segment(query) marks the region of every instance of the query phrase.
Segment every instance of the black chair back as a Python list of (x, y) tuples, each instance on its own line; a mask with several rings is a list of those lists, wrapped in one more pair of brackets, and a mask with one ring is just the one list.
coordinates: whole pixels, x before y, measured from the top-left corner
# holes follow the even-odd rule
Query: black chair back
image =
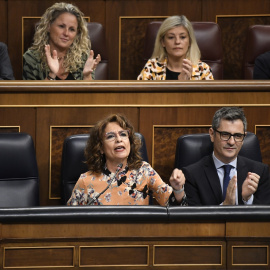
[(0, 133), (0, 207), (26, 207), (39, 206), (39, 181), (38, 170), (34, 146), (32, 138), (29, 134), (23, 133)]
[[(175, 158), (175, 167), (180, 169), (187, 166), (192, 164), (198, 161), (205, 156), (210, 155), (213, 151), (213, 144), (210, 139), (210, 135), (207, 133), (200, 134), (194, 134), (184, 135), (178, 138), (177, 142)], [(256, 161), (262, 162), (262, 160), (259, 142), (257, 137), (254, 133), (248, 132), (246, 137), (245, 137), (243, 145), (239, 153), (239, 155), (243, 156)]]
[[(62, 186), (62, 201), (65, 205), (71, 195), (73, 189), (75, 185), (81, 174), (88, 171), (87, 164), (86, 166), (84, 152), (89, 136), (89, 134), (80, 134), (78, 135), (73, 135), (66, 138), (63, 145), (62, 160), (61, 178)], [(146, 146), (144, 136), (139, 133), (134, 133), (141, 139), (142, 145), (140, 152), (144, 161), (148, 162), (148, 158)]]

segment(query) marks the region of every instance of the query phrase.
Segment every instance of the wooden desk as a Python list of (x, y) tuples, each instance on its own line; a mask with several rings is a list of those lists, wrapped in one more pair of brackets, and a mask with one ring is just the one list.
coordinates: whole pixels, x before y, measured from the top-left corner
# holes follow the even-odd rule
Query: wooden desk
[(269, 206), (257, 207), (253, 206), (215, 207), (180, 207), (166, 208), (158, 206), (121, 206), (117, 207), (105, 206), (67, 207), (46, 207), (23, 209), (6, 209), (0, 208), (1, 256), (3, 269), (33, 268), (38, 269), (48, 268), (57, 269), (64, 267), (72, 269), (144, 269), (167, 269), (231, 269), (269, 269), (270, 211)]

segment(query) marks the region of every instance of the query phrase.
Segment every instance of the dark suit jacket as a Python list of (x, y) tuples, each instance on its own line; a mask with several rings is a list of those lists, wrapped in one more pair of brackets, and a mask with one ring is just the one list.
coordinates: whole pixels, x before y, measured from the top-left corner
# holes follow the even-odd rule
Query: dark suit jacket
[(0, 42), (0, 80), (14, 80), (13, 71), (8, 53), (7, 47), (5, 43)]
[[(187, 197), (187, 201), (189, 205), (219, 205), (223, 202), (221, 184), (213, 160), (212, 155), (205, 157), (198, 162), (182, 169), (186, 178), (185, 189)], [(237, 177), (238, 199), (238, 205), (243, 204), (242, 199), (242, 185), (246, 177), (248, 172), (252, 172), (257, 173), (260, 177), (258, 188), (254, 195), (253, 204), (261, 204), (265, 205), (270, 204), (270, 183), (268, 166), (264, 164), (244, 157), (238, 156), (237, 163)]]
[(270, 51), (267, 52), (258, 56), (255, 61), (253, 73), (253, 79), (265, 80), (269, 80), (270, 78)]

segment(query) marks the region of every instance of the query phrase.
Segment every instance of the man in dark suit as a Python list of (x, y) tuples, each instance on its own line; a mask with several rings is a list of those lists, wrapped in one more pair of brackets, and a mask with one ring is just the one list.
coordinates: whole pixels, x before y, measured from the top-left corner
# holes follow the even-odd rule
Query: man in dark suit
[[(188, 205), (236, 205), (245, 204), (249, 205), (254, 204), (270, 204), (270, 183), (268, 166), (262, 163), (258, 162), (239, 156), (238, 154), (243, 144), (247, 128), (247, 122), (243, 110), (236, 107), (224, 107), (216, 112), (213, 119), (212, 126), (209, 130), (210, 137), (214, 148), (212, 155), (205, 157), (198, 162), (182, 169), (186, 179), (185, 188)], [(225, 168), (230, 168), (227, 172)]]
[(267, 52), (262, 54), (257, 57), (255, 61), (253, 73), (253, 79), (262, 80), (269, 80), (270, 78), (270, 51)]
[(0, 80), (14, 80), (13, 71), (8, 53), (7, 47), (5, 43), (0, 42)]

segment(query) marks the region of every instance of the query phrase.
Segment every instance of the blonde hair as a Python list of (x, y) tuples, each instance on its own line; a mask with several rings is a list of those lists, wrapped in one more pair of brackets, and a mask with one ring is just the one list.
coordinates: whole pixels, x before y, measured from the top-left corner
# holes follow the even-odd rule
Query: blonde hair
[(179, 15), (181, 16), (171, 16), (164, 20), (160, 27), (156, 37), (154, 50), (151, 58), (158, 58), (159, 61), (163, 61), (167, 56), (167, 54), (166, 50), (162, 45), (162, 41), (167, 32), (171, 29), (178, 26), (183, 26), (187, 31), (189, 35), (190, 45), (189, 49), (188, 49), (186, 57), (194, 64), (195, 64), (199, 61), (201, 56), (200, 52), (195, 36), (193, 28), (190, 22), (184, 15)]
[(78, 25), (77, 34), (64, 59), (63, 64), (67, 72), (72, 72), (76, 71), (79, 67), (83, 65), (82, 54), (89, 55), (91, 47), (91, 43), (89, 37), (86, 23), (83, 17), (84, 15), (77, 7), (71, 4), (60, 2), (62, 3), (56, 3), (47, 9), (39, 22), (35, 32), (33, 46), (29, 49), (36, 51), (40, 54), (41, 61), (41, 65), (43, 70), (49, 70), (47, 63), (45, 53), (45, 45), (49, 43), (50, 37), (48, 31), (49, 27), (61, 14), (65, 13), (69, 13), (73, 15), (77, 18)]

